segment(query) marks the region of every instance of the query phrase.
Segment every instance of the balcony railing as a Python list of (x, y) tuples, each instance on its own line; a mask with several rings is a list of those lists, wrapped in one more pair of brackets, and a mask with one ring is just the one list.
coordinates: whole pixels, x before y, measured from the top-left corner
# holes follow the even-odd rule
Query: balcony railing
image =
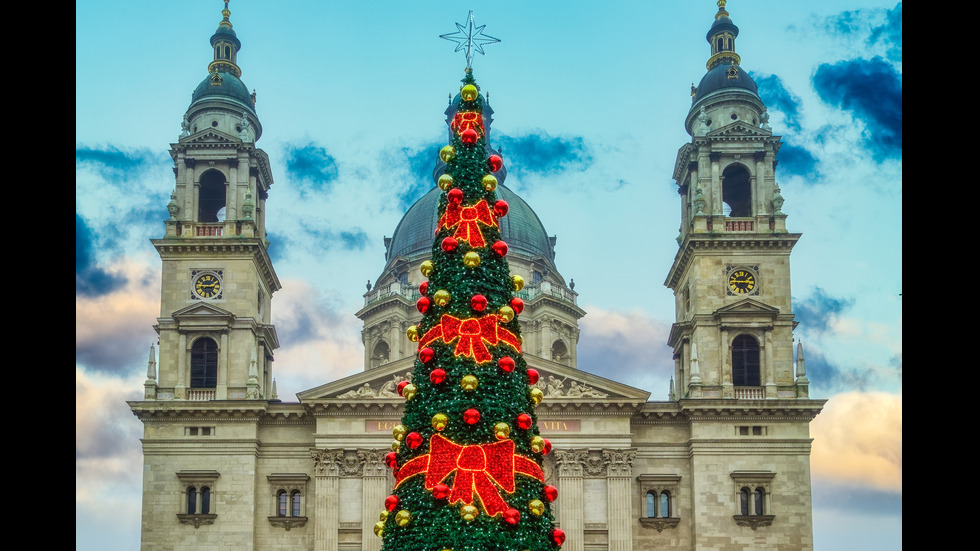
[(206, 225), (196, 225), (196, 236), (203, 237), (218, 237), (222, 236), (224, 225), (222, 224), (210, 224)]
[(742, 232), (740, 231), (749, 232), (754, 231), (754, 219), (744, 219), (726, 218), (725, 223), (725, 230), (731, 232)]
[(765, 397), (764, 387), (735, 387), (734, 390), (736, 399), (764, 399)]
[(215, 399), (216, 394), (215, 389), (188, 389), (187, 394), (187, 400), (192, 401), (211, 401)]

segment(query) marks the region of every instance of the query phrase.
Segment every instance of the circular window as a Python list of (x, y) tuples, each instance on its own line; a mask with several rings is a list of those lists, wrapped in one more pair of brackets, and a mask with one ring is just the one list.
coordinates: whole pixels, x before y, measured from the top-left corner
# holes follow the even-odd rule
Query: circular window
[(738, 116), (737, 114), (733, 113), (731, 115), (731, 119), (733, 120), (737, 120)]
[(211, 125), (213, 126), (211, 127), (216, 127), (218, 126), (218, 122), (216, 121), (212, 121)]

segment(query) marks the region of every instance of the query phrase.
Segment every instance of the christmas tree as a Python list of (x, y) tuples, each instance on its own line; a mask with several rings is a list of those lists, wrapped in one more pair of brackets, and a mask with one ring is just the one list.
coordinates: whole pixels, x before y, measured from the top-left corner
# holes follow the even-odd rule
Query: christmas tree
[(451, 123), (452, 142), (439, 152), (446, 169), (437, 182), (442, 191), (438, 208), (438, 226), (430, 259), (422, 264), (423, 281), (417, 305), (422, 321), (408, 329), (408, 336), (419, 345), (411, 384), (402, 383), (398, 390), (406, 400), (403, 419), (393, 432), (395, 440), (386, 460), (397, 481), (374, 532), (384, 539), (384, 551), (524, 551), (554, 551), (565, 541), (563, 531), (552, 527), (551, 503), (557, 496), (557, 489), (545, 484), (541, 461), (552, 445), (539, 434), (534, 408), (542, 399), (542, 391), (532, 387), (539, 375), (523, 359), (518, 318), (525, 304), (516, 294), (525, 283), (519, 275), (511, 275), (506, 257), (508, 246), (501, 238), (499, 220), (507, 214), (508, 204), (496, 197), (497, 178), (493, 175), (502, 169), (502, 159), (489, 148), (482, 112), (486, 103), (468, 65)]

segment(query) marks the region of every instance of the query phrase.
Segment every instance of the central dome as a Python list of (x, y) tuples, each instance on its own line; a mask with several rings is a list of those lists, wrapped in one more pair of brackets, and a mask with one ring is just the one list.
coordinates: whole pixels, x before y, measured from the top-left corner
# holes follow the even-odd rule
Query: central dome
[[(539, 218), (527, 203), (507, 187), (501, 184), (496, 189), (499, 198), (507, 202), (510, 210), (507, 215), (499, 219), (501, 238), (508, 246), (508, 255), (515, 254), (531, 259), (540, 259), (554, 269), (554, 239), (549, 237)], [(437, 210), (441, 191), (438, 187), (434, 187), (410, 208), (397, 226), (393, 235), (386, 243), (386, 270), (396, 258), (404, 257), (411, 261), (423, 256), (430, 256), (437, 225)]]

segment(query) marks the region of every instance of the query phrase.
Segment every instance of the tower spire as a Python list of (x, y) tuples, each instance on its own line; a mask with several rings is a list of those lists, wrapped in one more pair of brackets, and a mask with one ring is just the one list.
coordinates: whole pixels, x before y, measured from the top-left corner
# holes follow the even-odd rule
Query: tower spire
[(711, 46), (711, 55), (706, 65), (709, 70), (723, 63), (727, 65), (740, 65), (740, 58), (735, 51), (734, 43), (739, 31), (729, 17), (729, 13), (725, 8), (727, 0), (718, 0), (718, 11), (715, 15), (715, 20), (705, 37)]
[(230, 73), (239, 78), (241, 77), (241, 70), (237, 63), (237, 52), (242, 48), (230, 20), (229, 0), (224, 0), (224, 8), (221, 12), (222, 18), (215, 32), (209, 41), (214, 49), (214, 58), (208, 68), (208, 73)]

